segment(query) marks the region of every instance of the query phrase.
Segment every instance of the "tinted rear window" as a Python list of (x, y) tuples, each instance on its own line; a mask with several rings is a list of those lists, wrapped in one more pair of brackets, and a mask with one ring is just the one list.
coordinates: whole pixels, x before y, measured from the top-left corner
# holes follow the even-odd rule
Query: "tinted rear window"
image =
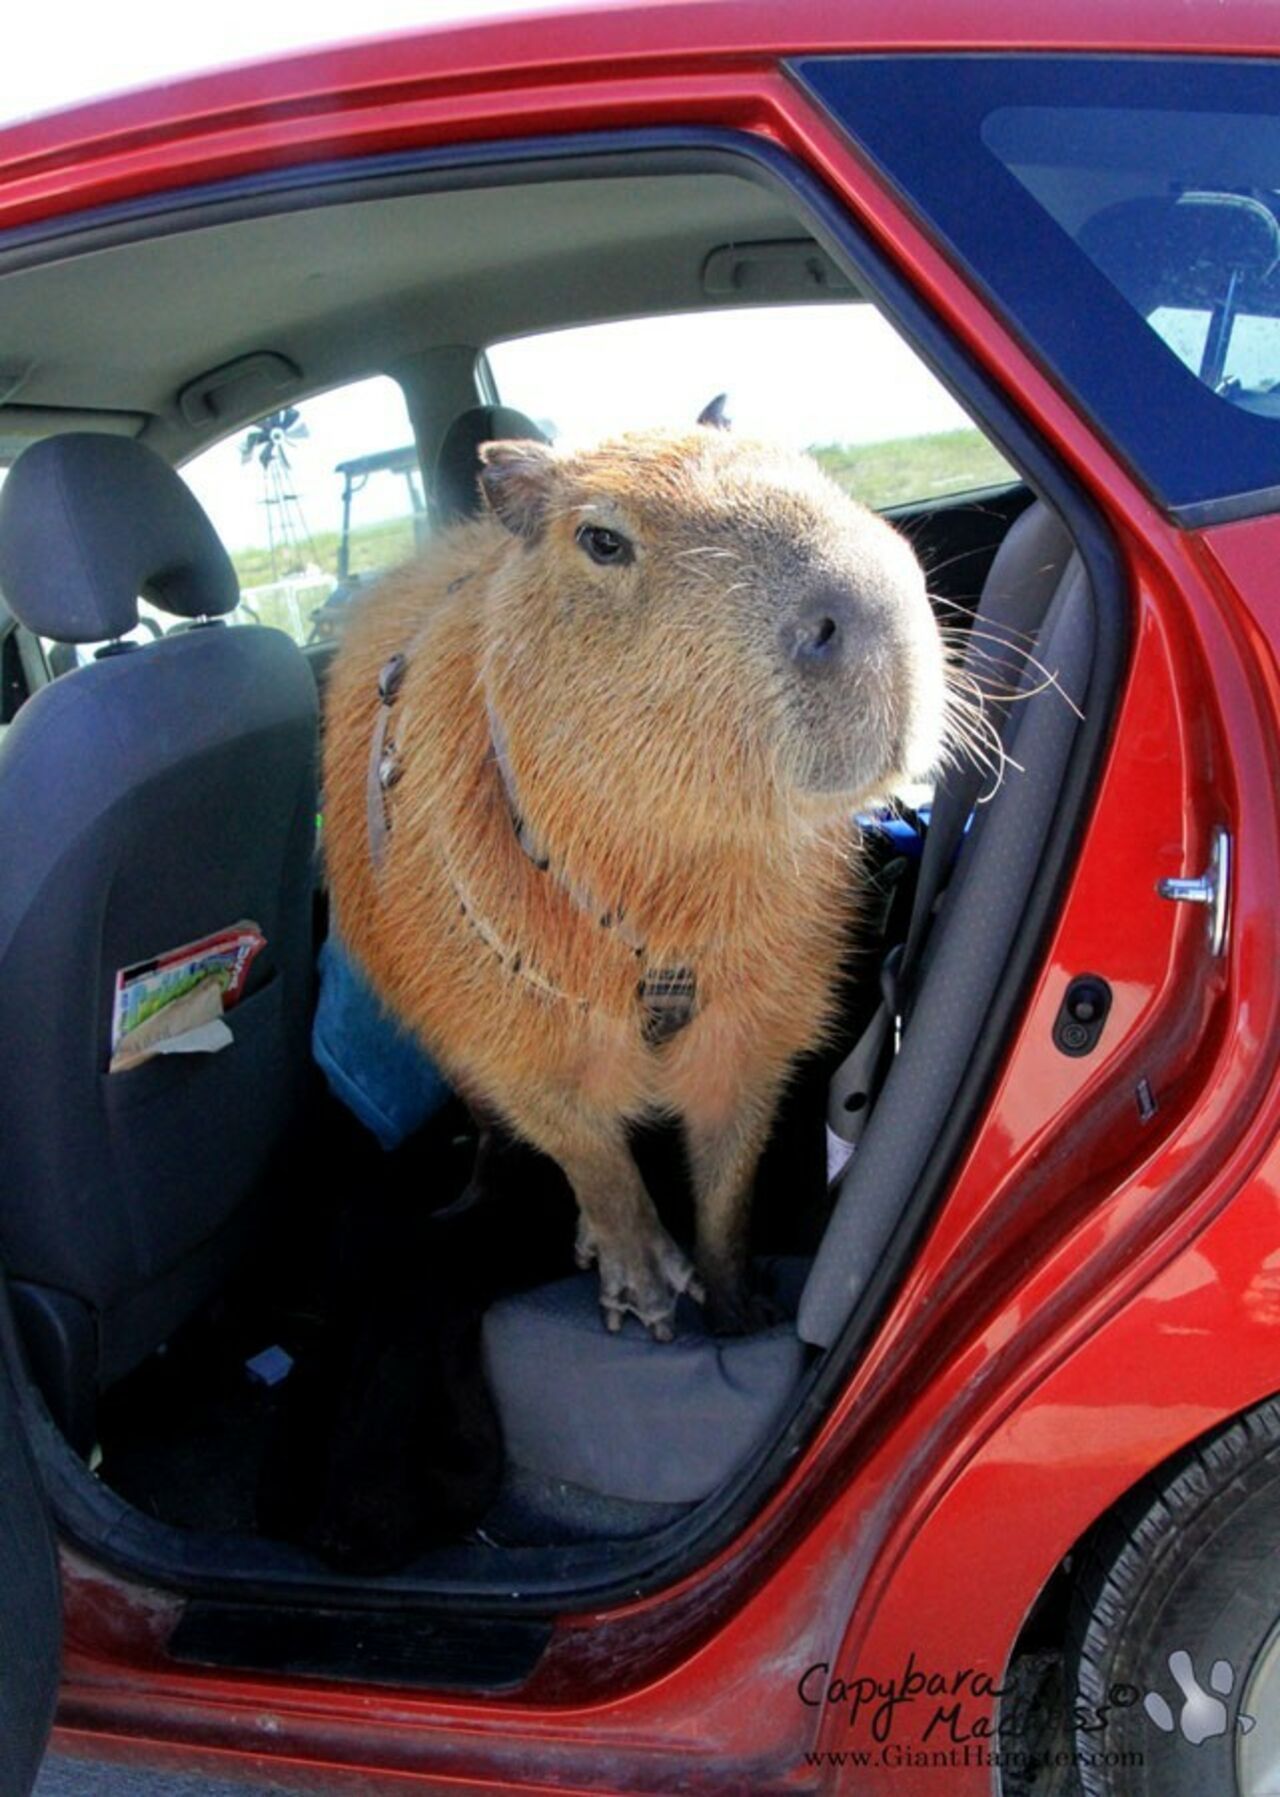
[(1280, 508), (1280, 65), (1201, 58), (928, 57), (812, 59), (798, 65), (803, 78), (924, 213), (991, 296), (1166, 507), (1192, 518)]

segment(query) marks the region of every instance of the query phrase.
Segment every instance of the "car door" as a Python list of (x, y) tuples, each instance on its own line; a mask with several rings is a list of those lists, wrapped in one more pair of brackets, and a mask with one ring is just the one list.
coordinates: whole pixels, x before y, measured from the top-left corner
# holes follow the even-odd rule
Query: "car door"
[(52, 1530), (22, 1429), (15, 1392), (7, 1374), (0, 1374), (0, 1790), (8, 1797), (23, 1797), (33, 1786), (50, 1732), (58, 1684), (62, 1636), (60, 1580)]
[[(1139, 694), (1124, 725), (1130, 765), (1117, 766), (1104, 796), (1114, 831), (1094, 830), (1083, 858), (1071, 914), (1027, 1018), (1020, 1051), (1010, 1055), (1001, 1093), (977, 1142), (964, 1185), (957, 1181), (949, 1199), (951, 1243), (957, 1268), (980, 1233), (984, 1259), (967, 1256), (974, 1283), (990, 1287), (992, 1307), (964, 1358), (955, 1355), (944, 1379), (930, 1360), (927, 1324), (946, 1272), (942, 1230), (861, 1373), (862, 1387), (845, 1390), (822, 1440), (760, 1524), (732, 1516), (710, 1577), (684, 1566), (679, 1584), (669, 1566), (655, 1589), (629, 1593), (626, 1604), (584, 1604), (558, 1629), (551, 1672), (533, 1694), (521, 1694), (538, 1732), (519, 1739), (520, 1715), (515, 1704), (501, 1726), (459, 1725), (458, 1703), (448, 1693), (414, 1702), (415, 1729), (406, 1726), (404, 1701), (378, 1709), (362, 1695), (346, 1701), (357, 1718), (360, 1739), (343, 1738), (316, 1719), (322, 1705), (308, 1689), (283, 1716), (244, 1704), (242, 1684), (218, 1683), (203, 1671), (184, 1694), (190, 1708), (146, 1717), (150, 1738), (175, 1741), (197, 1735), (222, 1747), (260, 1754), (269, 1724), (272, 1750), (317, 1758), (341, 1751), (364, 1765), (400, 1763), (421, 1776), (429, 1763), (446, 1769), (458, 1738), (472, 1737), (471, 1777), (490, 1787), (529, 1775), (531, 1740), (543, 1778), (601, 1788), (674, 1788), (713, 1766), (721, 1787), (740, 1764), (753, 1789), (774, 1775), (765, 1768), (799, 1765), (816, 1724), (803, 1696), (797, 1696), (790, 1673), (827, 1651), (847, 1615), (855, 1614), (863, 1634), (840, 1644), (839, 1671), (899, 1666), (943, 1643), (930, 1666), (955, 1665), (946, 1659), (962, 1639), (966, 1664), (1001, 1665), (1007, 1638), (1080, 1518), (1094, 1511), (1106, 1479), (1136, 1472), (1182, 1422), (1157, 1418), (1133, 1447), (1113, 1444), (1092, 1460), (1073, 1461), (1059, 1438), (1049, 1433), (1011, 1443), (1002, 1460), (1006, 1484), (986, 1484), (962, 1519), (945, 1503), (963, 1455), (975, 1455), (992, 1430), (997, 1404), (1039, 1369), (1031, 1362), (1049, 1325), (1066, 1331), (1062, 1294), (1067, 1274), (1075, 1281), (1067, 1293), (1082, 1317), (1100, 1310), (1099, 1287), (1127, 1246), (1104, 1239), (1077, 1249), (1065, 1275), (1051, 1262), (1042, 1283), (1055, 1286), (1037, 1305), (1022, 1300), (1031, 1260), (1021, 1233), (1027, 1205), (1013, 1191), (1012, 1174), (1022, 1170), (1008, 1145), (1034, 1147), (1026, 1091), (1038, 1083), (1043, 1109), (1031, 1121), (1060, 1148), (1062, 1117), (1076, 1130), (1077, 1165), (1085, 1158), (1078, 1147), (1097, 1115), (1097, 1134), (1109, 1124), (1099, 1105), (1069, 1109), (1080, 1063), (1053, 1058), (1051, 1027), (1068, 974), (1095, 964), (1095, 938), (1103, 926), (1113, 932), (1118, 911), (1130, 1008), (1126, 1020), (1117, 1013), (1109, 1043), (1124, 1047), (1120, 1022), (1153, 1036), (1152, 1058), (1138, 1061), (1136, 1045), (1119, 1064), (1162, 1097), (1161, 1143), (1198, 1083), (1185, 1076), (1183, 1061), (1192, 1055), (1172, 1030), (1157, 1031), (1160, 1007), (1176, 986), (1183, 996), (1210, 983), (1197, 917), (1195, 941), (1180, 914), (1155, 889), (1156, 877), (1198, 871), (1199, 838), (1158, 810), (1182, 802), (1178, 780), (1165, 777), (1155, 793), (1144, 790), (1144, 755), (1181, 751), (1181, 714), (1170, 695), (1177, 696), (1173, 675), (1195, 664), (1165, 655), (1165, 634), (1178, 620), (1162, 584), (1149, 576), (1167, 620), (1152, 599), (1145, 614), (1135, 683)], [(745, 64), (717, 69), (695, 96), (706, 117), (720, 126), (775, 113), (774, 140), (808, 144), (810, 166), (826, 177), (848, 213), (860, 196), (867, 217), (866, 170), (842, 162), (833, 131), (823, 152), (822, 122), (796, 86), (777, 84)], [(432, 116), (432, 130), (452, 132), (459, 142), (493, 129), (494, 116), (514, 135), (522, 127), (552, 130), (559, 121), (582, 128), (582, 84), (542, 88), (527, 76), (502, 88), (487, 112), (474, 95), (446, 96)], [(669, 90), (639, 95), (640, 77), (630, 74), (627, 93), (611, 96), (601, 70), (592, 124), (620, 125), (639, 116), (651, 125), (690, 114), (689, 92), (667, 76)], [(952, 328), (967, 326), (969, 340), (993, 339), (996, 364), (1006, 349), (973, 296), (959, 291), (955, 275), (930, 263), (924, 246), (918, 247), (920, 289), (950, 303)], [(1077, 450), (1104, 490), (1114, 473), (1076, 422), (1039, 401), (1059, 440)], [(1195, 1351), (1217, 1378), (1217, 1389), (1204, 1399), (1206, 1415), (1249, 1396), (1226, 1356), (1203, 1354), (1200, 1337), (1185, 1334)], [(289, 128), (308, 133), (331, 155), (335, 140), (357, 151), (356, 123), (341, 138), (322, 106), (296, 107)], [(1147, 1122), (1130, 1087), (1111, 1082), (1126, 1102), (1109, 1133), (1136, 1159)], [(411, 50), (395, 47), (398, 77), (443, 81), (467, 45), (431, 46), (431, 68), (413, 69)], [(119, 1693), (102, 1687), (80, 1689), (81, 1710), (105, 1729), (115, 1723)], [(194, 180), (201, 156), (215, 164), (217, 133), (203, 125), (198, 145), (168, 154)], [(1115, 1171), (1088, 1138), (1101, 1192), (1084, 1195), (1100, 1211), (1128, 1164)], [(1005, 1285), (992, 1278), (993, 1206), (1003, 1198), (1006, 1249), (998, 1268)], [(271, 133), (284, 131), (264, 107), (254, 154), (265, 164), (279, 151)], [(391, 121), (385, 100), (379, 144), (395, 147), (395, 128), (409, 135), (423, 128), (406, 103), (406, 123)], [(1079, 1390), (1060, 1416), (1079, 1417), (1109, 1389), (1100, 1379)], [(85, 203), (109, 189), (107, 173), (85, 169), (76, 195)], [(1257, 934), (1257, 874), (1237, 914)], [(1065, 1191), (1071, 1172), (1060, 1153), (1039, 1157)], [(1143, 1365), (1142, 1353), (1113, 1355), (1112, 1381)], [(672, 1746), (680, 1758), (636, 1768), (641, 1755)], [(909, 1557), (934, 1520), (934, 1556)], [(894, 1408), (885, 1403), (886, 1367), (904, 1389)], [(1010, 1495), (1026, 1506), (1026, 1527), (1010, 1527)], [(1256, 867), (1271, 865), (1256, 845), (1270, 843), (1259, 822), (1252, 838)], [(895, 1787), (900, 1776), (886, 1761), (875, 1788)], [(901, 219), (890, 216), (886, 240), (907, 240)], [(1202, 799), (1202, 777), (1191, 796), (1198, 802), (1191, 821), (1211, 814)], [(976, 1765), (967, 1776), (966, 1791), (982, 1779), (989, 1790), (990, 1773)], [(1001, 1515), (998, 1551), (992, 1552), (991, 1514)], [(363, 111), (348, 99), (342, 116), (359, 121)], [(967, 1307), (971, 1290), (960, 1287), (953, 1311)], [(1178, 920), (1179, 940), (1166, 952), (1162, 929), (1170, 937)], [(859, 1428), (871, 1439), (867, 1450), (852, 1439)], [(1035, 1195), (1043, 1229), (1044, 1186)]]

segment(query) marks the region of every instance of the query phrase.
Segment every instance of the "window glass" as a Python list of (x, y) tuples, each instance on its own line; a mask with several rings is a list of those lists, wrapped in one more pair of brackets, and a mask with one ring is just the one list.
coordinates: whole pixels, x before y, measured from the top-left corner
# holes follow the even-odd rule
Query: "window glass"
[[(1209, 169), (1220, 165), (1211, 141), (1242, 120), (1203, 114), (1193, 124), (1160, 110), (1000, 108), (985, 121), (983, 137), (1014, 175), (1057, 221), (1067, 225), (1080, 248), (1199, 379), (1228, 402), (1245, 405), (1280, 382), (1280, 336), (1274, 328), (1280, 305), (1280, 191), (1268, 186), (1254, 193), (1241, 177), (1263, 172), (1237, 159), (1234, 185), (1203, 186), (1188, 178), (1196, 141)], [(1279, 159), (1268, 170), (1268, 180), (1280, 182)], [(1123, 151), (1123, 167), (1107, 163)]]
[(1194, 372), (1200, 370), (1212, 315), (1208, 309), (1162, 305), (1155, 308), (1148, 316), (1150, 326), (1181, 361)]
[(916, 203), (1147, 482), (1172, 509), (1211, 507), (1199, 516), (1229, 515), (1233, 496), (1255, 511), (1280, 506), (1280, 64), (1207, 58), (914, 57), (817, 59), (798, 65), (801, 75)]
[(849, 491), (876, 508), (921, 501), (1017, 479), (1015, 473), (887, 321), (870, 304), (854, 303), (723, 310), (588, 326), (499, 343), (487, 353), (503, 402), (528, 413), (555, 439), (582, 442), (632, 429), (693, 422), (707, 402), (723, 391), (734, 428), (809, 450)]
[(195, 457), (180, 471), (208, 513), (230, 553), (242, 587), (236, 620), (261, 622), (284, 630), (302, 644), (332, 635), (340, 623), (344, 601), (372, 575), (410, 556), (425, 527), (422, 479), (403, 391), (392, 379), (379, 375), (283, 408)]

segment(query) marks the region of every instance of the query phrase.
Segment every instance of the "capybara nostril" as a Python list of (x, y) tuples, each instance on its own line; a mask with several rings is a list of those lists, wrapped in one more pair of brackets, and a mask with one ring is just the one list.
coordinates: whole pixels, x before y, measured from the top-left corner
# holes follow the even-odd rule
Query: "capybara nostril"
[(842, 659), (848, 635), (849, 609), (846, 603), (833, 595), (825, 595), (822, 599), (810, 605), (783, 625), (780, 635), (786, 655), (801, 668), (816, 672), (834, 666)]
[(817, 655), (824, 655), (835, 650), (838, 627), (834, 619), (824, 615), (809, 631), (805, 652)]

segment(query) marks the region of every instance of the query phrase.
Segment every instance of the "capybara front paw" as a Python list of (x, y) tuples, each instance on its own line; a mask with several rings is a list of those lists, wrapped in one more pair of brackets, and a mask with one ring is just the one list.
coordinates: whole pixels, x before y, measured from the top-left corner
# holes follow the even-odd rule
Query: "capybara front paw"
[(692, 1263), (655, 1219), (648, 1227), (613, 1238), (581, 1218), (575, 1254), (580, 1266), (599, 1265), (600, 1306), (606, 1327), (611, 1333), (620, 1330), (625, 1315), (634, 1315), (660, 1343), (674, 1339), (674, 1322), (677, 1299), (684, 1293), (700, 1303), (705, 1301), (705, 1289)]

